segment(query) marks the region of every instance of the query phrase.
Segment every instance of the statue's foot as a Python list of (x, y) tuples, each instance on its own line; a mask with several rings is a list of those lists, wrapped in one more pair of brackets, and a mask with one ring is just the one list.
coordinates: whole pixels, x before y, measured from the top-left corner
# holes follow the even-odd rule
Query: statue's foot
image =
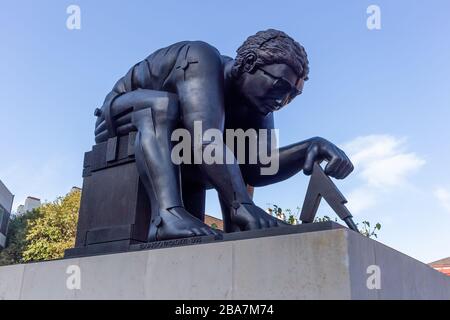
[(201, 236), (218, 235), (219, 233), (192, 215), (182, 207), (176, 207), (160, 211), (160, 216), (155, 219), (152, 219), (152, 226), (150, 227), (149, 242), (192, 237)]
[(268, 228), (279, 227), (286, 227), (291, 225), (283, 221), (272, 216), (264, 211), (264, 210), (253, 204), (241, 203), (242, 204), (234, 203), (231, 212), (231, 218), (230, 216), (231, 225), (227, 226), (226, 230), (233, 232), (244, 231)]

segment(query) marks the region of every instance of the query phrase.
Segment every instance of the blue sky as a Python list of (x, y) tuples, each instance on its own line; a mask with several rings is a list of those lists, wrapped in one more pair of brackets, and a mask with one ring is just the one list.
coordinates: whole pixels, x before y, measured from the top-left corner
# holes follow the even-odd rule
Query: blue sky
[[(2, 47), (0, 54), (0, 151), (0, 178), (16, 195), (15, 208), (29, 195), (49, 200), (66, 193), (73, 185), (81, 186), (81, 172), (83, 153), (93, 145), (94, 109), (99, 106), (116, 81), (134, 64), (158, 48), (183, 40), (204, 40), (218, 48), (223, 54), (234, 56), (235, 49), (251, 34), (270, 27), (283, 30), (305, 46), (309, 56), (311, 72), (303, 94), (275, 116), (280, 133), (280, 144), (284, 145), (315, 136), (322, 136), (343, 147), (356, 163), (356, 171), (347, 179), (336, 183), (349, 200), (349, 206), (358, 221), (367, 220), (381, 223), (380, 241), (421, 261), (430, 262), (450, 255), (450, 168), (447, 163), (450, 156), (450, 131), (448, 124), (450, 117), (450, 26), (448, 1), (276, 1), (234, 1), (128, 1), (25, 1), (3, 2), (0, 14), (0, 36)], [(263, 208), (274, 202), (285, 208), (294, 208), (302, 204), (308, 180), (302, 173), (278, 185), (256, 189), (255, 202)], [(81, 30), (67, 30), (66, 25), (66, 9), (71, 3), (81, 7)], [(368, 30), (366, 26), (367, 8), (372, 3), (381, 8), (381, 30)], [(207, 213), (219, 216), (220, 210), (213, 191), (208, 193)], [(333, 215), (325, 204), (319, 213)]]

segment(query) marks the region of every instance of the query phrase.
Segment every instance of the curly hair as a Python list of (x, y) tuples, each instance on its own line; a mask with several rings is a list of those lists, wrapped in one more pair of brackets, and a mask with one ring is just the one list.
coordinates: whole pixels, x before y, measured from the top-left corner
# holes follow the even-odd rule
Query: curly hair
[(237, 77), (242, 74), (245, 57), (250, 53), (255, 53), (257, 57), (256, 66), (269, 65), (267, 64), (281, 63), (289, 65), (296, 73), (300, 77), (304, 78), (305, 81), (308, 80), (309, 66), (309, 62), (304, 47), (297, 42), (285, 33), (281, 31), (273, 29), (269, 29), (265, 31), (260, 31), (249, 37), (247, 39), (237, 50), (237, 54), (232, 72), (235, 77)]

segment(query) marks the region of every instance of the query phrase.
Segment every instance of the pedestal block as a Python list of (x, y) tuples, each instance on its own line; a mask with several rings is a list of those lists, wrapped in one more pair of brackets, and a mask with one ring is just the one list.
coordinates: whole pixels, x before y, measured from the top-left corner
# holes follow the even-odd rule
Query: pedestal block
[(134, 154), (134, 148), (135, 132), (127, 136), (111, 138), (106, 142), (93, 146), (92, 151), (86, 153), (84, 158), (83, 185), (80, 208), (75, 248), (67, 250), (65, 256), (70, 257), (93, 254), (114, 252), (128, 250), (130, 245), (146, 242), (150, 220), (150, 202), (139, 177), (135, 163)]
[[(438, 272), (427, 265), (386, 246), (350, 230), (334, 225), (328, 225), (328, 230), (312, 231), (316, 224), (311, 224), (297, 229), (304, 230), (300, 233), (294, 232), (294, 228), (287, 233), (280, 231), (264, 236), (264, 231), (251, 233), (252, 238), (237, 237), (204, 243), (196, 241), (185, 242), (182, 246), (171, 247), (164, 245), (122, 253), (86, 257), (4, 267), (0, 267), (0, 299), (243, 299), (450, 299), (450, 277)], [(79, 289), (69, 286), (75, 276), (79, 278)]]

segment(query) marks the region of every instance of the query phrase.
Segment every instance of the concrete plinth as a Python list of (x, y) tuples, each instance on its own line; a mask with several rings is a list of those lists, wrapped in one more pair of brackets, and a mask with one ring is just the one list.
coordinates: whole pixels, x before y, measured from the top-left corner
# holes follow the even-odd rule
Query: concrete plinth
[[(347, 229), (288, 234), (250, 239), (222, 241), (178, 247), (138, 251), (11, 266), (0, 267), (0, 299), (450, 299), (450, 278), (422, 263), (390, 248)], [(81, 287), (76, 289), (78, 281)]]

